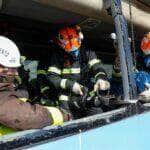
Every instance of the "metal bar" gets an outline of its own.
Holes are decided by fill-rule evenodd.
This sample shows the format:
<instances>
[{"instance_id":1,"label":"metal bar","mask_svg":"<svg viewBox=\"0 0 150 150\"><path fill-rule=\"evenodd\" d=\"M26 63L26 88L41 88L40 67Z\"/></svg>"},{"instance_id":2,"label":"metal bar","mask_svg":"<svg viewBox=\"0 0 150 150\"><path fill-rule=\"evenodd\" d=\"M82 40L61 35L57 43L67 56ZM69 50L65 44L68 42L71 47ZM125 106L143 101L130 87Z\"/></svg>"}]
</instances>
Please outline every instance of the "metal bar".
<instances>
[{"instance_id":1,"label":"metal bar","mask_svg":"<svg viewBox=\"0 0 150 150\"><path fill-rule=\"evenodd\" d=\"M119 2L119 3L114 0L111 0L111 10L113 18L114 18L115 26L117 37L118 42L119 54L121 66L122 78L123 86L124 96L124 100L128 100L130 99L129 86L128 72L126 63L126 59L124 46L123 39L122 27L120 19L121 17L122 12L121 11L121 2ZM117 6L118 4L120 6ZM117 5L116 4L117 2Z\"/></svg>"},{"instance_id":2,"label":"metal bar","mask_svg":"<svg viewBox=\"0 0 150 150\"><path fill-rule=\"evenodd\" d=\"M111 0L111 7L112 15L114 19L117 36L119 51L120 60L121 64L122 79L123 83L124 99L125 100L135 99L137 95L136 90L136 86L133 74L134 73L133 61L132 57L130 44L128 39L128 35L127 24L125 19L122 13L121 1L119 0Z\"/></svg>"}]
</instances>

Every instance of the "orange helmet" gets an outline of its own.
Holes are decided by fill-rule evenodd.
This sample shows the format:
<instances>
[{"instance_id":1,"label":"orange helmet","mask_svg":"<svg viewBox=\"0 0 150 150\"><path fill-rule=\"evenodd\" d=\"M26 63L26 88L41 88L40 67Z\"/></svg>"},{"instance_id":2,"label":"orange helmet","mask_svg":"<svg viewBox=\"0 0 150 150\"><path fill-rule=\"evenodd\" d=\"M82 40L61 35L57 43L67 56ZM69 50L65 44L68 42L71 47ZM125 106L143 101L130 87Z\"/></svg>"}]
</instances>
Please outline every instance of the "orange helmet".
<instances>
[{"instance_id":1,"label":"orange helmet","mask_svg":"<svg viewBox=\"0 0 150 150\"><path fill-rule=\"evenodd\" d=\"M142 40L141 44L141 48L144 54L146 55L150 54L150 32L146 34Z\"/></svg>"},{"instance_id":2,"label":"orange helmet","mask_svg":"<svg viewBox=\"0 0 150 150\"><path fill-rule=\"evenodd\" d=\"M83 38L83 35L79 26L74 26L76 27L67 27L60 30L59 31L57 43L60 47L64 49L65 51L70 52L74 50L76 50L81 46L81 42Z\"/></svg>"}]
</instances>

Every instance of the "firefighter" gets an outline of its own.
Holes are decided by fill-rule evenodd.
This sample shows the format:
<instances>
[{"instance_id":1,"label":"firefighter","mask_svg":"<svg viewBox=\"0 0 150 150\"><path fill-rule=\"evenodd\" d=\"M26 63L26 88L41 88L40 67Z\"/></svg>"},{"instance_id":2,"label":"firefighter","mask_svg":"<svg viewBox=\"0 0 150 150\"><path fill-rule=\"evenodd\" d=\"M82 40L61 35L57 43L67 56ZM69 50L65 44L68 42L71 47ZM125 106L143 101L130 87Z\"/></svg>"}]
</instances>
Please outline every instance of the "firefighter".
<instances>
[{"instance_id":1,"label":"firefighter","mask_svg":"<svg viewBox=\"0 0 150 150\"><path fill-rule=\"evenodd\" d=\"M58 104L56 100L55 99L55 95L53 95L52 88L53 87L48 84L47 75L47 64L48 64L46 60L46 62L41 60L38 65L37 71L37 75L36 82L35 81L32 89L34 89L32 93L34 93L30 96L31 98L31 102L34 103L40 104L46 106L58 106Z\"/></svg>"},{"instance_id":2,"label":"firefighter","mask_svg":"<svg viewBox=\"0 0 150 150\"><path fill-rule=\"evenodd\" d=\"M144 55L143 58L144 63L142 64L144 64L143 69L143 70L147 70L145 71L150 72L149 66L150 64L150 32L146 33L148 34L145 34L141 42L141 49Z\"/></svg>"},{"instance_id":3,"label":"firefighter","mask_svg":"<svg viewBox=\"0 0 150 150\"><path fill-rule=\"evenodd\" d=\"M74 113L77 107L78 107L80 111L77 111L78 115L83 109L80 105L79 99L84 95L84 90L83 90L85 86L89 89L94 89L94 91L100 90L104 91L109 89L110 85L108 81L107 76L105 71L101 66L101 62L96 56L95 52L91 50L84 47L83 45L81 46L83 38L83 33L81 32L81 28L78 26L72 26L70 27L66 27L59 30L53 41L57 46L51 59L51 61L48 69L47 78L50 84L52 84L56 90L61 108L62 108L73 114L73 117L76 118ZM76 105L75 107L73 106Z\"/></svg>"},{"instance_id":4,"label":"firefighter","mask_svg":"<svg viewBox=\"0 0 150 150\"><path fill-rule=\"evenodd\" d=\"M134 76L136 83L139 96L140 101L145 102L150 102L150 32L143 37L143 38L141 42L141 49L143 53L143 60L139 67L137 69L139 70L135 70ZM116 50L117 55L113 68L112 80L111 85L111 92L115 94L117 96L123 96L122 82L121 79L120 62L118 55L118 49L116 41L116 35L114 33L110 35L114 41L114 47Z\"/></svg>"},{"instance_id":5,"label":"firefighter","mask_svg":"<svg viewBox=\"0 0 150 150\"><path fill-rule=\"evenodd\" d=\"M110 80L111 85L110 89L110 93L115 95L117 99L122 99L123 97L123 90L122 81L122 77L120 69L120 65L119 52L118 47L116 34L115 33L111 33L110 37L113 41L113 46L115 50L116 54L116 56L113 66L112 78Z\"/></svg>"},{"instance_id":6,"label":"firefighter","mask_svg":"<svg viewBox=\"0 0 150 150\"><path fill-rule=\"evenodd\" d=\"M138 88L140 92L140 99L141 99L146 102L150 102L150 32L146 33L148 34L145 34L141 42L141 49L143 53L144 57L143 55L143 62L142 69L141 69L142 71L139 71L136 75L136 81Z\"/></svg>"},{"instance_id":7,"label":"firefighter","mask_svg":"<svg viewBox=\"0 0 150 150\"><path fill-rule=\"evenodd\" d=\"M45 107L37 104L33 105L32 105L28 102L27 101L28 97L28 93L27 91L22 89L23 90L16 89L14 82L15 77L19 75L18 74L17 68L20 67L20 54L18 49L15 43L7 38L2 36L0 36L0 125L1 123L0 130L0 135L6 134L14 131L31 129L40 128L50 125L54 125L61 124L65 121L69 119L68 118L67 114L63 113L63 111L55 107Z\"/></svg>"}]
</instances>

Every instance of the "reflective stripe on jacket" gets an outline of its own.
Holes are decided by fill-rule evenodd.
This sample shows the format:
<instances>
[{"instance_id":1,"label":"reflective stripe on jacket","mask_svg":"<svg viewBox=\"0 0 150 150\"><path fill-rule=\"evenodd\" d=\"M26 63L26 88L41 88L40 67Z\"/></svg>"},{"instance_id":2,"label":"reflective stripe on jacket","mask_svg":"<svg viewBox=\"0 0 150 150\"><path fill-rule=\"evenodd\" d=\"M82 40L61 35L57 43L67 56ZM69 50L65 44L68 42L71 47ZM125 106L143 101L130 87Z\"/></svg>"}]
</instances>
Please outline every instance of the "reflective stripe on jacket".
<instances>
[{"instance_id":1,"label":"reflective stripe on jacket","mask_svg":"<svg viewBox=\"0 0 150 150\"><path fill-rule=\"evenodd\" d=\"M104 70L101 66L101 62L96 56L95 52L90 50L86 50L85 48L81 48L80 50L80 54L79 58L75 58L70 54L67 53L62 50L55 51L54 55L51 57L51 61L48 69L48 73L47 76L48 80L56 89L61 90L71 90L74 83L77 82L84 85L85 87L84 82L84 81L88 82L89 81L89 77L95 78L95 81L100 78L105 78L103 79L107 80L107 76Z\"/></svg>"}]
</instances>

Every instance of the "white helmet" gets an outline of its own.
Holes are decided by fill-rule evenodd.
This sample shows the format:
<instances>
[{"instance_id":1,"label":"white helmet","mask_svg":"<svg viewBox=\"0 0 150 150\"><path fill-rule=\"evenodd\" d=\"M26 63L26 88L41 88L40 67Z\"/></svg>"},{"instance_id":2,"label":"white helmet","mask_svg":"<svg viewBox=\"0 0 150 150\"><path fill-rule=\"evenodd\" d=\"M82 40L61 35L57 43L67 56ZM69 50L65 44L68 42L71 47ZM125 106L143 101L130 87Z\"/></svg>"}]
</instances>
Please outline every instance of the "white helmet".
<instances>
[{"instance_id":1,"label":"white helmet","mask_svg":"<svg viewBox=\"0 0 150 150\"><path fill-rule=\"evenodd\" d=\"M20 53L18 48L14 42L7 38L3 36L0 36L0 64L5 67L16 68L20 66L21 66L20 61Z\"/></svg>"},{"instance_id":2,"label":"white helmet","mask_svg":"<svg viewBox=\"0 0 150 150\"><path fill-rule=\"evenodd\" d=\"M111 33L110 36L112 40L116 40L117 38L116 34L115 33Z\"/></svg>"}]
</instances>

